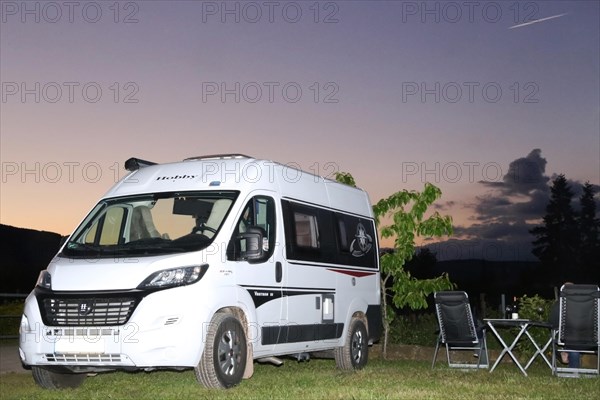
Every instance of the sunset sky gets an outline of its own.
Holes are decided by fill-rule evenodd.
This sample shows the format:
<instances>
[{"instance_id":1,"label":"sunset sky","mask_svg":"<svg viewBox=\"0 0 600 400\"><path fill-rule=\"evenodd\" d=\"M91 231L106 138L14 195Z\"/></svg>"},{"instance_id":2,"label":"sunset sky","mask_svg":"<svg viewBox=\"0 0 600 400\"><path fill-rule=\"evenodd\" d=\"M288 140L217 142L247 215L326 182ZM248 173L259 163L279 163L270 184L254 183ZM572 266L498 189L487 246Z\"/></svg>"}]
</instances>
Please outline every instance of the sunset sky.
<instances>
[{"instance_id":1,"label":"sunset sky","mask_svg":"<svg viewBox=\"0 0 600 400\"><path fill-rule=\"evenodd\" d=\"M245 2L177 1L16 2L0 1L0 79L2 86L0 121L2 170L0 217L1 224L69 234L117 178L124 176L123 161L132 156L157 162L169 162L203 154L242 153L291 164L329 177L336 170L351 172L374 202L400 189L421 189L426 180L438 185L444 193L436 208L454 218L456 233L451 248L439 248L441 258L530 259L528 230L543 214L552 175L564 173L577 191L581 182L600 184L600 1L514 1L478 2L346 1Z\"/></svg>"}]
</instances>

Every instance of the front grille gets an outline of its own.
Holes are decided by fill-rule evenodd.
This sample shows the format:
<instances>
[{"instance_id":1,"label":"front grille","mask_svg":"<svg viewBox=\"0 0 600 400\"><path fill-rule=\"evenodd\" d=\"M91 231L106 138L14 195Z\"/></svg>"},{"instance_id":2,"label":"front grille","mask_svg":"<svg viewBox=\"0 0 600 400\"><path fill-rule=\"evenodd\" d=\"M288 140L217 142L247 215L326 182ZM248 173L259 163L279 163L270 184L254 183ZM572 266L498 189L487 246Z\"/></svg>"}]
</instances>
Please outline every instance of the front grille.
<instances>
[{"instance_id":1,"label":"front grille","mask_svg":"<svg viewBox=\"0 0 600 400\"><path fill-rule=\"evenodd\" d=\"M106 336L118 336L120 332L119 328L89 328L84 327L80 328L57 328L47 329L45 334L50 342L50 340L54 341L64 337L68 338L72 340L71 338L81 337L92 338L91 341L95 338Z\"/></svg>"},{"instance_id":2,"label":"front grille","mask_svg":"<svg viewBox=\"0 0 600 400\"><path fill-rule=\"evenodd\" d=\"M137 304L137 299L129 297L113 298L60 298L50 297L42 299L41 303L41 308L45 324L49 326L112 326L121 325L126 324Z\"/></svg>"},{"instance_id":3,"label":"front grille","mask_svg":"<svg viewBox=\"0 0 600 400\"><path fill-rule=\"evenodd\" d=\"M118 363L122 362L122 356L119 354L57 354L46 354L46 359L48 362L65 363L93 363Z\"/></svg>"}]
</instances>

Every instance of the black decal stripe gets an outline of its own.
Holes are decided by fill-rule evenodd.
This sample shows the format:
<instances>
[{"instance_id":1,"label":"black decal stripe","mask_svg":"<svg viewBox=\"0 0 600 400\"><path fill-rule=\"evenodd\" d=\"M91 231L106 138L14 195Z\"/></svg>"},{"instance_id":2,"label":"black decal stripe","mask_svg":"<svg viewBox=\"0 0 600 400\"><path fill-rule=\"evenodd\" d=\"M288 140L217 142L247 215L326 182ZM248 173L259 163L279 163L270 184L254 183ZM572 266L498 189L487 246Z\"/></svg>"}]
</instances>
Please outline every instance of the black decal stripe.
<instances>
[{"instance_id":1,"label":"black decal stripe","mask_svg":"<svg viewBox=\"0 0 600 400\"><path fill-rule=\"evenodd\" d=\"M328 268L343 269L353 271L377 272L379 270L375 267L367 267L369 266L361 267L351 267L338 264L331 264L327 263L319 264L310 263L299 261L288 261L289 264L303 266L311 267Z\"/></svg>"},{"instance_id":2,"label":"black decal stripe","mask_svg":"<svg viewBox=\"0 0 600 400\"><path fill-rule=\"evenodd\" d=\"M335 288L328 288L306 287L294 287L282 286L284 287L276 286L266 286L244 285L239 285L247 290L253 289L260 290L277 290L284 291L305 290L309 291L330 292L335 292Z\"/></svg>"},{"instance_id":3,"label":"black decal stripe","mask_svg":"<svg viewBox=\"0 0 600 400\"><path fill-rule=\"evenodd\" d=\"M308 295L320 295L325 294L325 293L317 291L290 291L284 290L283 293L283 297L287 296Z\"/></svg>"},{"instance_id":4,"label":"black decal stripe","mask_svg":"<svg viewBox=\"0 0 600 400\"><path fill-rule=\"evenodd\" d=\"M335 293L335 289L319 289L315 290L310 288L283 288L283 289L276 287L274 291L272 287L244 287L250 295L256 308L257 308L271 301L286 297L302 295L322 295Z\"/></svg>"},{"instance_id":5,"label":"black decal stripe","mask_svg":"<svg viewBox=\"0 0 600 400\"><path fill-rule=\"evenodd\" d=\"M334 323L332 324L314 324L298 325L294 324L282 326L268 326L262 328L262 344L267 345L302 342L332 339L340 339L345 325L341 323Z\"/></svg>"},{"instance_id":6,"label":"black decal stripe","mask_svg":"<svg viewBox=\"0 0 600 400\"><path fill-rule=\"evenodd\" d=\"M282 294L281 290L275 291L260 289L247 289L247 290L251 297L253 301L256 309L257 308L273 300L276 300L282 298Z\"/></svg>"}]
</instances>

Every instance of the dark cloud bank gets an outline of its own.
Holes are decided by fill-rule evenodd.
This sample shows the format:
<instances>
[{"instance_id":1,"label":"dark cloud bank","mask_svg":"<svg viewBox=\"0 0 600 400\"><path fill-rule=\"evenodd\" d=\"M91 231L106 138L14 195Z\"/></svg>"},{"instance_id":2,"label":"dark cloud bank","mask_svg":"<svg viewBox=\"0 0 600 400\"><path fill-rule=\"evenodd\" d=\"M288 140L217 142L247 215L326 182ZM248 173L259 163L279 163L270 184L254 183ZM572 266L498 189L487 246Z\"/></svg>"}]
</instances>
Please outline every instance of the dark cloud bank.
<instances>
[{"instance_id":1,"label":"dark cloud bank","mask_svg":"<svg viewBox=\"0 0 600 400\"><path fill-rule=\"evenodd\" d=\"M474 211L473 224L469 226L455 226L453 238L445 241L426 246L436 253L439 260L465 259L482 259L494 261L537 261L531 252L534 237L528 232L534 227L541 224L550 196L550 185L554 176L550 177L545 174L547 160L541 156L541 149L534 149L525 157L519 158L511 162L507 173L501 182L481 181L477 183L489 189L485 195L477 196L473 204L462 205ZM568 180L574 194L573 207L577 210L579 206L579 198L582 192L582 182ZM456 204L449 202L438 206L435 208L443 210Z\"/></svg>"}]
</instances>

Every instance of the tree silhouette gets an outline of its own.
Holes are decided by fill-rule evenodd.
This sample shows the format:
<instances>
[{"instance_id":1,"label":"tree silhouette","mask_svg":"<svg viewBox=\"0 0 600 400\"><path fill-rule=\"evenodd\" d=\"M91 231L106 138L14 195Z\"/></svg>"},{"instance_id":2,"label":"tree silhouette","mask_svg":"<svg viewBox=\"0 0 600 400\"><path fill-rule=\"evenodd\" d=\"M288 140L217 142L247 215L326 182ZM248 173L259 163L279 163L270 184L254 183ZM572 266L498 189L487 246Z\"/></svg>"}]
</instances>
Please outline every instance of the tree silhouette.
<instances>
[{"instance_id":1,"label":"tree silhouette","mask_svg":"<svg viewBox=\"0 0 600 400\"><path fill-rule=\"evenodd\" d=\"M415 279L426 279L435 278L435 267L437 263L437 255L428 248L424 247L418 250L411 260L407 261L405 268Z\"/></svg>"},{"instance_id":2,"label":"tree silhouette","mask_svg":"<svg viewBox=\"0 0 600 400\"><path fill-rule=\"evenodd\" d=\"M567 280L572 280L573 267L576 262L579 237L575 215L571 202L574 195L564 175L562 173L552 181L550 201L546 208L546 214L543 219L543 225L535 228L530 231L537 238L533 243L533 254L540 259L544 268L548 268L545 276L550 279L551 283L558 286Z\"/></svg>"},{"instance_id":3,"label":"tree silhouette","mask_svg":"<svg viewBox=\"0 0 600 400\"><path fill-rule=\"evenodd\" d=\"M590 283L598 283L600 280L600 268L596 267L598 258L600 255L600 242L599 238L600 230L600 221L596 216L596 203L594 197L594 187L587 181L583 187L583 193L580 198L581 211L578 219L579 235L579 261L581 277Z\"/></svg>"}]
</instances>

